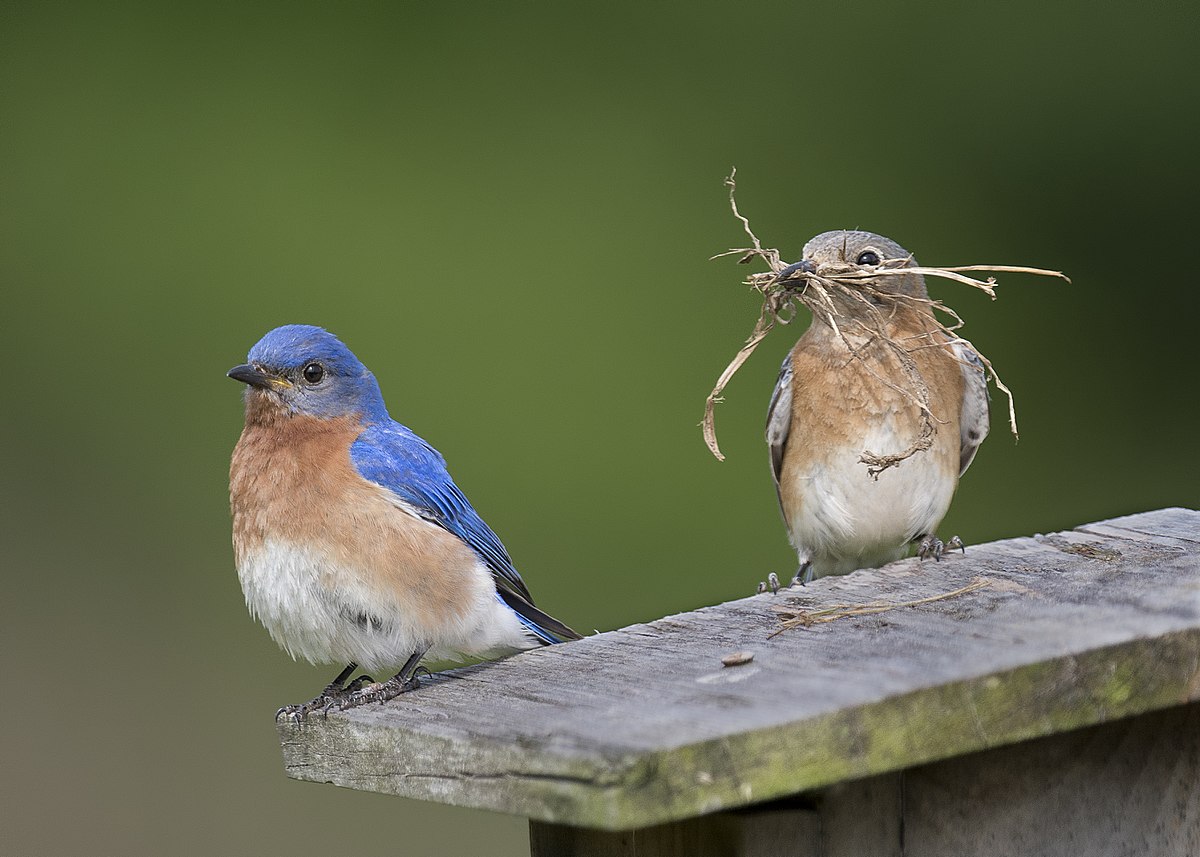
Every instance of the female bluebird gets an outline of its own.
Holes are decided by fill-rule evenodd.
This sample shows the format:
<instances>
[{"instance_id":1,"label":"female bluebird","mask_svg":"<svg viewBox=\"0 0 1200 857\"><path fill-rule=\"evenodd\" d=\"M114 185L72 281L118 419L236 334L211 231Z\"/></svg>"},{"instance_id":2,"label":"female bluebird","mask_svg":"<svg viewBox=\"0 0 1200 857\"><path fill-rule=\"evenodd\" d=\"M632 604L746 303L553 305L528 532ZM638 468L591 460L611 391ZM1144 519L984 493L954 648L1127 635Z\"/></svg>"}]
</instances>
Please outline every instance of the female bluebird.
<instances>
[{"instance_id":1,"label":"female bluebird","mask_svg":"<svg viewBox=\"0 0 1200 857\"><path fill-rule=\"evenodd\" d=\"M766 433L779 502L800 566L795 580L806 583L815 577L878 566L904 556L910 543L917 542L919 555L939 558L946 546L934 534L948 509L960 476L967 470L989 429L987 385L979 357L959 340L949 340L934 322L923 277L918 273L870 277L878 267L916 267L910 254L893 241L867 231L830 231L814 237L805 247L798 268L814 274L851 271L868 276L861 282L871 288L858 299L833 291L841 335L818 313L785 360L770 402ZM904 391L912 385L897 354L869 334L873 321L881 318L887 338L906 346L928 391L935 426L931 447L879 473L871 473L859 458L868 450L880 455L901 453L922 431L922 412ZM956 536L947 545L962 547ZM856 347L853 355L842 334Z\"/></svg>"},{"instance_id":2,"label":"female bluebird","mask_svg":"<svg viewBox=\"0 0 1200 857\"><path fill-rule=\"evenodd\" d=\"M580 639L569 627L537 608L506 550L449 476L443 457L415 433L390 418L375 377L340 340L319 327L290 324L267 333L249 352L247 364L230 369L228 376L246 384L244 430L233 453L230 474L233 539L238 575L250 610L289 654L317 663L336 662L349 664L313 701L284 707L276 714L302 719L312 712L390 699L415 686L420 661L499 656L542 645ZM378 684L368 677L346 683L360 664L369 670L404 664L394 678Z\"/></svg>"}]
</instances>

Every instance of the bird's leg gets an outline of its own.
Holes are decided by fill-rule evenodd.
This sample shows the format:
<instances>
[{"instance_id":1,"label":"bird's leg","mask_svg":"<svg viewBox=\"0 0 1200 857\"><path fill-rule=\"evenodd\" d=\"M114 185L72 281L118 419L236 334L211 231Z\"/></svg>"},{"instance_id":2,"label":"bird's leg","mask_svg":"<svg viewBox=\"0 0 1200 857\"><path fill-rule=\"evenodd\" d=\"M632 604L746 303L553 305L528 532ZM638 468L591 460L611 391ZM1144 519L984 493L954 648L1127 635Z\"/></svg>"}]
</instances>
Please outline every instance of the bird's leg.
<instances>
[{"instance_id":1,"label":"bird's leg","mask_svg":"<svg viewBox=\"0 0 1200 857\"><path fill-rule=\"evenodd\" d=\"M951 537L948 541L943 542L933 534L926 534L918 540L917 557L922 560L931 556L938 562L947 550L960 549L965 554L965 545L957 535Z\"/></svg>"},{"instance_id":2,"label":"bird's leg","mask_svg":"<svg viewBox=\"0 0 1200 857\"><path fill-rule=\"evenodd\" d=\"M812 562L806 559L800 566L792 580L790 585L806 585L814 580L814 570Z\"/></svg>"},{"instance_id":3,"label":"bird's leg","mask_svg":"<svg viewBox=\"0 0 1200 857\"><path fill-rule=\"evenodd\" d=\"M336 676L324 689L318 696L308 702L297 705L287 705L277 710L276 715L277 722L281 717L288 717L297 722L304 720L309 713L318 710L325 710L330 703L360 687L365 683L372 683L373 679L368 676L363 676L346 686L346 681L359 666L355 663L351 663Z\"/></svg>"},{"instance_id":4,"label":"bird's leg","mask_svg":"<svg viewBox=\"0 0 1200 857\"><path fill-rule=\"evenodd\" d=\"M416 689L419 685L418 671L421 660L428 650L428 646L413 653L394 677L384 682L373 682L330 700L322 709L326 712L332 709L344 710L362 705L369 702L377 702L381 703L394 698L405 692Z\"/></svg>"}]
</instances>

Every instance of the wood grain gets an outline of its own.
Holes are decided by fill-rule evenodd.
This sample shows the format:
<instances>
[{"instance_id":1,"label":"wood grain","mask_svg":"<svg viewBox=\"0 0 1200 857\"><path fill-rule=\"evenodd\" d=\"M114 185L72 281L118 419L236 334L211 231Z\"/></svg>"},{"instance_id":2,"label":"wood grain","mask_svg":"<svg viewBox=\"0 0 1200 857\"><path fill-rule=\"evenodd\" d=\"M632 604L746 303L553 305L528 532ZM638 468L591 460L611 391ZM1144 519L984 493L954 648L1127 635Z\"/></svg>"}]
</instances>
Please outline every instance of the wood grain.
<instances>
[{"instance_id":1,"label":"wood grain","mask_svg":"<svg viewBox=\"0 0 1200 857\"><path fill-rule=\"evenodd\" d=\"M641 828L767 800L1177 705L1200 698L1200 512L1168 509L1080 527L1076 530L974 546L937 564L911 560L703 609L440 675L411 695L298 726L283 723L279 730L287 773L296 778L524 815L540 821L610 830ZM813 610L833 604L915 600L960 588L982 576L989 585L961 597L790 630L770 638L781 623L774 606ZM739 649L756 653L749 664L724 668L720 658Z\"/></svg>"},{"instance_id":2,"label":"wood grain","mask_svg":"<svg viewBox=\"0 0 1200 857\"><path fill-rule=\"evenodd\" d=\"M614 833L531 821L530 834L533 857L863 857L1029 857L1035 855L1106 857L1196 857L1200 852L1200 702L1180 706L836 785L788 799L630 831Z\"/></svg>"},{"instance_id":3,"label":"wood grain","mask_svg":"<svg viewBox=\"0 0 1200 857\"><path fill-rule=\"evenodd\" d=\"M1091 857L1123 857L1127 855L1156 855L1160 857L1194 857L1200 853L1200 704L1195 703L924 766L903 774L905 853L925 857L955 857L981 853L993 857L1021 857L1038 854L1087 855ZM860 852L825 852L827 857Z\"/></svg>"}]
</instances>

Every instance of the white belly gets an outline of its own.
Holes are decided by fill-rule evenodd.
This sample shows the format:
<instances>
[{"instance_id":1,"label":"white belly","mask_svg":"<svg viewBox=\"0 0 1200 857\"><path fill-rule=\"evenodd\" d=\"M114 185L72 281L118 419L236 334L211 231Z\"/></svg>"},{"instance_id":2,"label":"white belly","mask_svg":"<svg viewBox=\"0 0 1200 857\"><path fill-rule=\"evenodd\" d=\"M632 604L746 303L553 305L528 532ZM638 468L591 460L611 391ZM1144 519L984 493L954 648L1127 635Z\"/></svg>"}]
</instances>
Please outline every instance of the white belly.
<instances>
[{"instance_id":1,"label":"white belly","mask_svg":"<svg viewBox=\"0 0 1200 857\"><path fill-rule=\"evenodd\" d=\"M338 565L332 558L314 549L268 539L258 548L246 552L237 570L250 612L266 627L273 639L293 657L316 663L356 663L369 670L402 665L413 653L429 648L429 660L453 660L472 656L495 657L538 645L511 610L499 600L489 571L481 562L469 577L475 584L462 594L468 605L453 621L431 621L414 605L406 605L392 592L381 592L361 570Z\"/></svg>"},{"instance_id":2,"label":"white belly","mask_svg":"<svg viewBox=\"0 0 1200 857\"><path fill-rule=\"evenodd\" d=\"M806 474L789 474L792 490L799 498L787 522L790 536L801 563L812 561L815 576L846 573L859 568L878 566L902 557L914 537L934 532L948 509L958 480L924 451L872 478L865 465L858 461L858 452L848 452L819 463L813 463ZM878 451L904 447L890 431L882 429L866 438L862 448Z\"/></svg>"}]
</instances>

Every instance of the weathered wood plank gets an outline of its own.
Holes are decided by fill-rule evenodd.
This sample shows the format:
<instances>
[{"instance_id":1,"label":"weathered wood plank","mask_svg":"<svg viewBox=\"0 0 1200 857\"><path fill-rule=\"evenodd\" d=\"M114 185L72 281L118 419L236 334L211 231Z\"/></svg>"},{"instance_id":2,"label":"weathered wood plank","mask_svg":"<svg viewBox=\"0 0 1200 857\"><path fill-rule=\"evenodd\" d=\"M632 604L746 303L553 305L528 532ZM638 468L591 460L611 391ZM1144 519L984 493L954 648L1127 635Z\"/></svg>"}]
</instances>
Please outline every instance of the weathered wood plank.
<instances>
[{"instance_id":1,"label":"weathered wood plank","mask_svg":"<svg viewBox=\"0 0 1200 857\"><path fill-rule=\"evenodd\" d=\"M1193 703L890 773L839 784L792 799L631 831L611 832L530 822L532 857L850 857L1024 857L1040 855L1195 857L1200 853L1200 703Z\"/></svg>"},{"instance_id":2,"label":"weathered wood plank","mask_svg":"<svg viewBox=\"0 0 1200 857\"><path fill-rule=\"evenodd\" d=\"M927 857L1022 857L1039 854L1086 855L1093 857L1152 855L1159 857L1195 857L1200 854L1200 703L1187 705L920 767L903 774L905 854ZM826 857L867 852L825 852Z\"/></svg>"},{"instance_id":3,"label":"weathered wood plank","mask_svg":"<svg viewBox=\"0 0 1200 857\"><path fill-rule=\"evenodd\" d=\"M613 832L530 822L531 857L735 857L822 857L821 821L817 812L811 808L779 807L772 804L762 808L712 814L630 831Z\"/></svg>"},{"instance_id":4,"label":"weathered wood plank","mask_svg":"<svg viewBox=\"0 0 1200 857\"><path fill-rule=\"evenodd\" d=\"M544 821L613 830L647 827L1200 699L1200 512L1171 509L1103 522L1062 533L983 544L936 564L905 560L881 569L817 581L802 590L756 596L442 675L385 706L358 709L301 727L280 724L286 771L298 778L520 814ZM981 576L989 586L958 598L769 635L779 627L776 604L816 609L828 604L910 600L958 589ZM720 658L736 649L756 652L751 664L723 669Z\"/></svg>"},{"instance_id":5,"label":"weathered wood plank","mask_svg":"<svg viewBox=\"0 0 1200 857\"><path fill-rule=\"evenodd\" d=\"M821 828L821 857L905 857L903 822L904 802L903 793L904 773L889 773L843 783L837 783L825 789L816 798ZM914 857L915 852L909 852L909 857Z\"/></svg>"}]
</instances>

